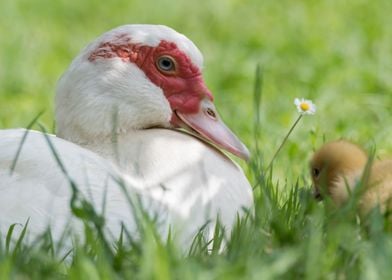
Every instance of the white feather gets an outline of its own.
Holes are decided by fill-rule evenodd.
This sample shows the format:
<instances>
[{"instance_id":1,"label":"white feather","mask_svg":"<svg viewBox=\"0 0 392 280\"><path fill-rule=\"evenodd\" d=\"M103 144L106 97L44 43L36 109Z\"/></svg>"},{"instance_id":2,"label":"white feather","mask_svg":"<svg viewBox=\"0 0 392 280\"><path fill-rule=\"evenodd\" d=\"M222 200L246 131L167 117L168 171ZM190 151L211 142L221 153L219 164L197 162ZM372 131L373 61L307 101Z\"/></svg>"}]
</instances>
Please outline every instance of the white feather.
<instances>
[{"instance_id":1,"label":"white feather","mask_svg":"<svg viewBox=\"0 0 392 280\"><path fill-rule=\"evenodd\" d=\"M217 150L186 134L165 129L136 130L132 136L119 139L119 145L126 153L120 152L117 160L110 156L114 154L111 147L97 146L101 154L120 164L120 170L93 152L52 135L48 136L68 174L83 195L95 206L97 213L102 213L103 200L106 199L105 217L108 229L115 238L119 236L122 222L131 233L138 234L132 210L121 187L114 178L119 178L125 182L129 194L141 196L144 208L152 218L158 217L158 230L164 239L170 225L178 237L180 243L187 247L198 230L208 222L207 233L210 238L217 216L229 232L237 215L242 213L243 207L252 207L252 191L241 169ZM59 240L65 228L68 224L79 234L82 230L82 224L71 214L70 203L72 192L68 178L61 169L44 135L30 130L23 146L13 173L10 171L25 130L0 130L0 164L0 231L4 234L13 223L23 224L29 219L29 232L34 238L50 227L55 240Z\"/></svg>"}]
</instances>

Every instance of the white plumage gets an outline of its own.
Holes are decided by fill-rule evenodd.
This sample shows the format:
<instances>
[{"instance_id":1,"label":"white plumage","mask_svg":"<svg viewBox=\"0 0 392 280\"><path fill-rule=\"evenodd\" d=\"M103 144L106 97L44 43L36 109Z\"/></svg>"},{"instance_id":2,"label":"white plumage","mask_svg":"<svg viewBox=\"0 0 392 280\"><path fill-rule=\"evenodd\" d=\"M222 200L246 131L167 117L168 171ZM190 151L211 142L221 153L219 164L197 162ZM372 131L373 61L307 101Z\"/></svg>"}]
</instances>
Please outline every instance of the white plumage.
<instances>
[{"instance_id":1,"label":"white plumage","mask_svg":"<svg viewBox=\"0 0 392 280\"><path fill-rule=\"evenodd\" d=\"M56 120L58 128L58 135L66 140L36 132L29 132L18 159L14 173L9 172L25 130L4 130L0 132L0 229L3 234L12 223L25 223L29 217L29 233L34 236L43 232L49 225L55 240L59 238L66 224L70 223L76 232L82 230L80 222L71 214L70 201L72 194L68 179L58 165L48 144L48 138L54 146L69 175L85 197L90 200L100 214L104 209L107 230L114 236L119 235L122 222L132 232L136 232L134 216L123 190L113 178L121 178L131 196L136 194L141 197L142 205L150 215L158 217L158 229L164 238L169 227L173 227L181 243L186 247L198 229L208 222L211 230L217 217L229 231L238 215L243 214L243 208L251 208L253 201L251 186L240 168L218 149L200 139L205 139L241 157L248 158L248 152L242 144L224 125L214 108L210 94L201 77L202 57L195 45L184 36L167 27L150 25L127 25L107 32L85 48L73 62L59 82L56 100ZM170 73L160 67L156 61L163 57L173 59L175 67ZM176 130L180 126L192 130L198 137ZM145 59L141 63L132 61L131 56ZM161 42L170 42L168 49L163 48ZM188 76L186 66L192 67L192 75ZM191 107L187 97L194 99ZM141 45L149 48L139 50ZM106 203L101 202L106 196Z\"/></svg>"}]
</instances>

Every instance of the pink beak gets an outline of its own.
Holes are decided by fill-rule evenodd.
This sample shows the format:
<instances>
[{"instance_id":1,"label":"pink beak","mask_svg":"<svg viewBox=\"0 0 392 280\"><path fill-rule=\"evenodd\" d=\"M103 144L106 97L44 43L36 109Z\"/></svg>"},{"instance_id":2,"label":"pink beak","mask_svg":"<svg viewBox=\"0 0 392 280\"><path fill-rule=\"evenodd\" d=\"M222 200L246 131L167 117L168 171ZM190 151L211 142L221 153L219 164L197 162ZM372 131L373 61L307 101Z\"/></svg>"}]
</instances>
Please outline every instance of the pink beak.
<instances>
[{"instance_id":1,"label":"pink beak","mask_svg":"<svg viewBox=\"0 0 392 280\"><path fill-rule=\"evenodd\" d=\"M224 123L219 116L213 103L208 99L206 98L201 102L199 111L195 113L183 113L176 111L175 112L180 120L180 124L186 129L195 131L202 138L231 153L245 160L249 160L250 154L246 147L237 137Z\"/></svg>"}]
</instances>

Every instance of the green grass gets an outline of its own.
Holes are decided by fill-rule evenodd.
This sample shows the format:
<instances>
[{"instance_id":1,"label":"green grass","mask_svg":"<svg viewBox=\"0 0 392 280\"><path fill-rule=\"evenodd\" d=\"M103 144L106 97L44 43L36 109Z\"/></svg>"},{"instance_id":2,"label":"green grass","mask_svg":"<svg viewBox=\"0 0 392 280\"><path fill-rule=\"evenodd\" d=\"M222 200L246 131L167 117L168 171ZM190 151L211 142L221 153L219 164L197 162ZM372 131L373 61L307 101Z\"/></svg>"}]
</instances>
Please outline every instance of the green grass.
<instances>
[{"instance_id":1,"label":"green grass","mask_svg":"<svg viewBox=\"0 0 392 280\"><path fill-rule=\"evenodd\" d=\"M0 249L0 279L15 278L36 278L110 279L124 277L142 279L150 278L167 279L266 279L270 278L343 279L392 279L392 238L382 217L376 213L370 221L357 221L352 206L336 211L328 204L317 204L311 198L309 192L308 160L313 150L325 141L342 137L353 140L368 148L376 144L378 155L392 154L392 32L391 1L339 0L303 1L277 0L153 1L87 1L1 0L0 6L0 128L25 127L40 111L46 110L40 119L50 130L53 126L53 99L56 81L75 55L91 40L108 29L127 23L155 23L166 24L185 34L197 44L205 56L204 74L208 85L215 95L217 106L226 122L252 150L254 157L250 165L241 163L255 188L256 216L241 223L234 232L226 250L221 254L207 254L201 245L194 250L190 256L184 257L171 245L153 242L153 234L147 232L143 241L131 247L127 245L120 246L118 251L105 252L102 241L95 242L95 230L87 228L87 241L78 245L75 259L71 264L54 258L50 239L44 238L32 248L21 246L7 250L4 243ZM312 99L318 107L316 115L303 118L274 162L272 173L264 174L262 166L268 164L279 144L298 115L293 104L294 97L306 97ZM255 69L258 64L262 66L263 88L259 107L254 97Z\"/></svg>"}]
</instances>

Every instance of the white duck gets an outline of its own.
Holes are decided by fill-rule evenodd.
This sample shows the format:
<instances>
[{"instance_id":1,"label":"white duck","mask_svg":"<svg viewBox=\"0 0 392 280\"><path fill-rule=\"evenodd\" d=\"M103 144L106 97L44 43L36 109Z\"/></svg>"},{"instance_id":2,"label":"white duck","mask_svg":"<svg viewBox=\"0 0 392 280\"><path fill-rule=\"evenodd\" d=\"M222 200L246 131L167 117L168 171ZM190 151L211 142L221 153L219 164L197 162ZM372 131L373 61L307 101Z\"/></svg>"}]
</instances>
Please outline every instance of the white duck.
<instances>
[{"instance_id":1,"label":"white duck","mask_svg":"<svg viewBox=\"0 0 392 280\"><path fill-rule=\"evenodd\" d=\"M72 218L69 203L72 194L67 177L60 169L47 143L49 140L53 144L67 172L83 194L91 199L100 212L105 204L105 216L108 227L115 237L119 235L121 221L134 232L135 224L127 199L114 180L104 180L112 176L126 180L128 193L139 193L142 197L143 206L151 213L159 213L161 224L160 233L165 234L170 224L176 228L181 242L188 245L199 228L208 223L211 230L218 215L222 224L229 230L244 208L251 208L253 201L252 189L242 170L226 156L207 141L244 159L250 157L247 149L223 123L215 109L212 95L204 83L201 72L203 60L201 53L189 39L170 28L159 25L126 25L114 29L104 34L87 46L74 60L59 82L56 97L56 117L58 136L67 140L35 132L28 134L12 176L9 171L24 133L24 130L7 130L0 132L0 230L4 233L11 223L24 223L30 216L29 229L36 235L50 225L56 240L69 220L77 228L79 222ZM178 130L180 127L190 130L196 137ZM106 203L101 203L106 192ZM108 159L115 167L102 158Z\"/></svg>"}]
</instances>

